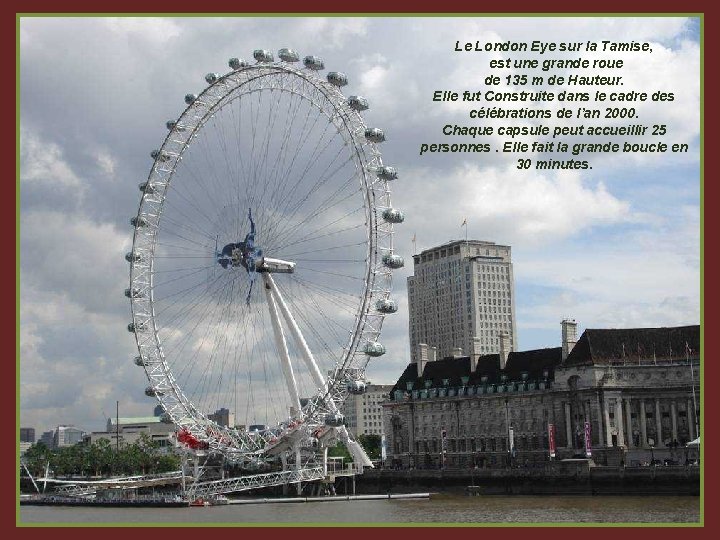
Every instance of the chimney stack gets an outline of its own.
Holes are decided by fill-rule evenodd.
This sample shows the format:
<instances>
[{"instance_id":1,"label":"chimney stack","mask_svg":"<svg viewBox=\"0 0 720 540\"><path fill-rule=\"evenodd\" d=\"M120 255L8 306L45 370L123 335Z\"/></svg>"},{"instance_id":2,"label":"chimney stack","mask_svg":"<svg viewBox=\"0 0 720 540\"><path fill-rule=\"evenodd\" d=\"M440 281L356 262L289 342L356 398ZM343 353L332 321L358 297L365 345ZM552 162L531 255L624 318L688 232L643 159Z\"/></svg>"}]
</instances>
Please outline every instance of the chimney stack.
<instances>
[{"instance_id":1,"label":"chimney stack","mask_svg":"<svg viewBox=\"0 0 720 540\"><path fill-rule=\"evenodd\" d=\"M564 362L574 347L577 341L577 324L575 320L566 318L562 320L561 324L562 332L562 361Z\"/></svg>"},{"instance_id":2,"label":"chimney stack","mask_svg":"<svg viewBox=\"0 0 720 540\"><path fill-rule=\"evenodd\" d=\"M475 372L477 369L478 362L481 355L481 340L478 336L473 336L473 340L472 347L473 348L472 353L470 356L470 362L471 372Z\"/></svg>"},{"instance_id":3,"label":"chimney stack","mask_svg":"<svg viewBox=\"0 0 720 540\"><path fill-rule=\"evenodd\" d=\"M463 356L463 351L461 347L456 347L452 349L452 356L455 358L459 358Z\"/></svg>"},{"instance_id":4,"label":"chimney stack","mask_svg":"<svg viewBox=\"0 0 720 540\"><path fill-rule=\"evenodd\" d=\"M505 369L509 353L512 347L509 333L505 332L501 332L499 335L500 347L499 353L500 361L500 370Z\"/></svg>"},{"instance_id":5,"label":"chimney stack","mask_svg":"<svg viewBox=\"0 0 720 540\"><path fill-rule=\"evenodd\" d=\"M434 346L429 348L428 361L429 361L433 362L437 360L437 348L438 347Z\"/></svg>"},{"instance_id":6,"label":"chimney stack","mask_svg":"<svg viewBox=\"0 0 720 540\"><path fill-rule=\"evenodd\" d=\"M422 377L423 372L426 365L428 361L428 345L424 343L419 343L417 353L417 362L416 360L417 367L417 371L418 377Z\"/></svg>"}]
</instances>

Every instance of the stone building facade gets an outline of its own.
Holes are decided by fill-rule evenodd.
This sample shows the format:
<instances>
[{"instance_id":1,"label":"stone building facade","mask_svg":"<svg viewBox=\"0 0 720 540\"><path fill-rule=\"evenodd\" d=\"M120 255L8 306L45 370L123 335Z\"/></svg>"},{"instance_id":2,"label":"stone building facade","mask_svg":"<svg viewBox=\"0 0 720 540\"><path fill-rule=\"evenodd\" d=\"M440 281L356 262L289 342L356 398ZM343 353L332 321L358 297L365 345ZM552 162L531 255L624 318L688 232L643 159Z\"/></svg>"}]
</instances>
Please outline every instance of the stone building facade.
<instances>
[{"instance_id":1,"label":"stone building facade","mask_svg":"<svg viewBox=\"0 0 720 540\"><path fill-rule=\"evenodd\" d=\"M20 427L20 442L24 442L35 443L35 429L31 427Z\"/></svg>"},{"instance_id":2,"label":"stone building facade","mask_svg":"<svg viewBox=\"0 0 720 540\"><path fill-rule=\"evenodd\" d=\"M552 424L557 459L586 456L586 423L590 434L587 448L597 464L639 464L653 459L683 461L684 444L699 436L700 370L700 327L696 326L667 328L613 329L587 329L575 343L576 322L563 320L562 347L519 352L505 351L501 354L457 356L434 360L423 343L418 346L417 361L409 364L390 392L390 400L384 404L385 426L389 462L396 466L424 468L447 467L484 467L531 466L549 460L550 428Z\"/></svg>"},{"instance_id":3,"label":"stone building facade","mask_svg":"<svg viewBox=\"0 0 720 540\"><path fill-rule=\"evenodd\" d=\"M122 446L136 443L140 441L144 435L154 442L162 449L171 450L174 445L173 441L177 427L173 424L164 422L162 417L154 416L150 417L130 417L108 418L105 432L92 432L84 438L89 443L97 442L101 439L109 440L113 447L118 443Z\"/></svg>"},{"instance_id":4,"label":"stone building facade","mask_svg":"<svg viewBox=\"0 0 720 540\"><path fill-rule=\"evenodd\" d=\"M223 407L223 408L218 409L213 413L208 415L208 419L216 423L221 426L228 427L235 427L235 421L234 414L228 409Z\"/></svg>"},{"instance_id":5,"label":"stone building facade","mask_svg":"<svg viewBox=\"0 0 720 540\"><path fill-rule=\"evenodd\" d=\"M384 432L382 403L387 400L390 391L394 385L386 385L367 383L364 393L355 395L350 394L344 403L342 408L342 412L345 417L348 430L353 436L366 435L380 435Z\"/></svg>"}]
</instances>

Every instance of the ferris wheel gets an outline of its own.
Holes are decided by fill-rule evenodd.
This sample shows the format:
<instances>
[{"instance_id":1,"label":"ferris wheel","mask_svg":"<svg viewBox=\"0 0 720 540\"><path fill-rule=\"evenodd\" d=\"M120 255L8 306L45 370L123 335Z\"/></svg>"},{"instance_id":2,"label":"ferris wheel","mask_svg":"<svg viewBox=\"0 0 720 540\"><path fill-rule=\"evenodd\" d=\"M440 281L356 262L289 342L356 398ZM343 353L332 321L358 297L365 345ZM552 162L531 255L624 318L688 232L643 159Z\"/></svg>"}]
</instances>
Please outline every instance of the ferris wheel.
<instances>
[{"instance_id":1,"label":"ferris wheel","mask_svg":"<svg viewBox=\"0 0 720 540\"><path fill-rule=\"evenodd\" d=\"M341 406L349 394L364 393L367 361L386 352L379 338L384 317L399 309L390 294L392 271L405 264L393 247L393 226L404 221L403 213L391 205L389 184L399 176L394 168L383 164L378 146L386 139L383 130L367 126L359 113L369 107L363 96L344 96L340 89L349 82L345 74L331 71L322 79L323 59L312 55L301 59L292 49L280 49L277 60L266 50L254 50L254 62L230 58L228 74L207 73L202 93L185 95L186 107L177 119L166 122L168 133L160 147L151 153L153 162L148 179L139 185L141 196L138 212L130 221L134 228L133 248L125 257L130 263L130 286L125 292L131 302L132 320L127 329L134 334L139 352L134 363L143 368L150 383L144 393L156 397L165 411L165 418L179 427L178 440L189 447L220 453L242 464L266 464L284 453L312 456L321 448L342 440L359 463L371 465L364 452L347 432Z\"/></svg>"}]
</instances>

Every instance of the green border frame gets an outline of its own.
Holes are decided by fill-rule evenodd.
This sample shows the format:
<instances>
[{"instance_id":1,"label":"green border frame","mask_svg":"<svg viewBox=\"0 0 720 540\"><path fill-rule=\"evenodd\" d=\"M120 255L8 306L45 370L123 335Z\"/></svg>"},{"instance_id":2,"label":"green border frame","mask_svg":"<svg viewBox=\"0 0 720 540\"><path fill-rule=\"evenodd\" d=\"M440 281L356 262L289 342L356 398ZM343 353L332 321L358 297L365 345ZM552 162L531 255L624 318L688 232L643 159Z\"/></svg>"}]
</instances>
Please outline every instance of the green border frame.
<instances>
[{"instance_id":1,"label":"green border frame","mask_svg":"<svg viewBox=\"0 0 720 540\"><path fill-rule=\"evenodd\" d=\"M529 17L550 18L637 17L698 18L700 25L699 39L700 49L700 277L700 433L705 433L705 327L704 323L705 303L705 240L704 236L705 214L705 118L705 14L701 12L679 12L670 13L635 12L621 13L566 13L543 12L499 13L467 12L455 13L402 12L382 13L312 13L296 12L274 13L243 13L229 12L207 13L176 13L150 12L146 13L100 12L71 13L61 12L16 12L16 67L15 71L16 113L16 179L15 216L16 328L16 442L15 446L16 468L16 527L27 528L63 527L169 527L173 528L220 527L271 527L275 528L354 527L366 528L371 527L420 527L424 528L511 527L516 528L545 527L670 528L691 528L704 527L705 496L705 446L700 444L700 521L687 523L667 522L482 522L478 523L456 522L379 522L375 523L357 522L259 522L255 523L241 522L198 523L188 522L93 522L89 523L75 522L22 522L20 514L20 453L19 449L20 407L20 148L20 18L46 18L50 17L97 18L117 17L210 18L214 17L255 18L337 17L342 18L516 18Z\"/></svg>"}]
</instances>

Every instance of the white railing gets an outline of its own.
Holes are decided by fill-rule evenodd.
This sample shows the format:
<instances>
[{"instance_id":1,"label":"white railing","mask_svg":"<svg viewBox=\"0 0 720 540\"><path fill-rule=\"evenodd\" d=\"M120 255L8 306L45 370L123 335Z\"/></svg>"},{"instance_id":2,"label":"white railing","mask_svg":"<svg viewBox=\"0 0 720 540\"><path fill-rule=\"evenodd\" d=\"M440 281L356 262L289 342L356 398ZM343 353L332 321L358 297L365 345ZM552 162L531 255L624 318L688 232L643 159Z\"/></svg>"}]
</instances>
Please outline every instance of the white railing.
<instances>
[{"instance_id":1,"label":"white railing","mask_svg":"<svg viewBox=\"0 0 720 540\"><path fill-rule=\"evenodd\" d=\"M322 467L315 467L306 469L282 471L204 482L196 483L188 487L188 496L192 498L242 491L264 487L268 487L301 482L313 481L323 479L325 475Z\"/></svg>"},{"instance_id":2,"label":"white railing","mask_svg":"<svg viewBox=\"0 0 720 540\"><path fill-rule=\"evenodd\" d=\"M175 484L182 482L182 471L173 471L168 473L111 478L99 480L63 480L52 478L41 478L37 481L59 484L57 491L64 494L81 496L94 494L99 489L106 488L124 488L128 489L160 485Z\"/></svg>"},{"instance_id":3,"label":"white railing","mask_svg":"<svg viewBox=\"0 0 720 540\"><path fill-rule=\"evenodd\" d=\"M335 476L352 476L364 472L361 464L336 462L329 460L326 472L322 466L309 467L298 470L289 470L193 483L191 478L186 477L187 487L187 496L192 499L202 497L302 482L309 482L323 479L330 475ZM182 482L182 474L179 470L175 472L157 475L138 476L108 479L97 481L67 481L42 478L38 480L60 484L56 490L64 495L81 496L89 496L95 494L99 488L121 488L128 489Z\"/></svg>"},{"instance_id":4,"label":"white railing","mask_svg":"<svg viewBox=\"0 0 720 540\"><path fill-rule=\"evenodd\" d=\"M351 476L361 474L363 473L363 466L358 463L349 463L345 464L328 460L327 467L327 474L337 476Z\"/></svg>"}]
</instances>

